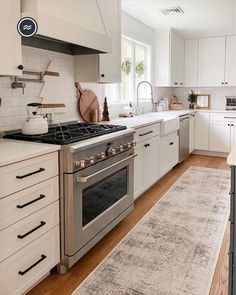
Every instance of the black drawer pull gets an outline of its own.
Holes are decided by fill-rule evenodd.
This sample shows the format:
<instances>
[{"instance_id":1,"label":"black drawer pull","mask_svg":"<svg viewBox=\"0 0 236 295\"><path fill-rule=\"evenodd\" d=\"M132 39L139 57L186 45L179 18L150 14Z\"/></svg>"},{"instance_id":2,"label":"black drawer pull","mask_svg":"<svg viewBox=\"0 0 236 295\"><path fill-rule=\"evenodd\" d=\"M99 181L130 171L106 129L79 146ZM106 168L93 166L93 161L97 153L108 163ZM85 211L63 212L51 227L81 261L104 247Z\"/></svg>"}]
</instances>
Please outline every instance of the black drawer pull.
<instances>
[{"instance_id":1,"label":"black drawer pull","mask_svg":"<svg viewBox=\"0 0 236 295\"><path fill-rule=\"evenodd\" d=\"M172 145L175 143L173 142L168 143L171 145Z\"/></svg>"},{"instance_id":2,"label":"black drawer pull","mask_svg":"<svg viewBox=\"0 0 236 295\"><path fill-rule=\"evenodd\" d=\"M46 222L42 221L41 221L39 225L34 228L26 233L22 235L18 235L17 238L22 239L24 238L35 231L40 228L46 224Z\"/></svg>"},{"instance_id":3,"label":"black drawer pull","mask_svg":"<svg viewBox=\"0 0 236 295\"><path fill-rule=\"evenodd\" d=\"M150 146L150 144L146 144L143 146L148 147Z\"/></svg>"},{"instance_id":4,"label":"black drawer pull","mask_svg":"<svg viewBox=\"0 0 236 295\"><path fill-rule=\"evenodd\" d=\"M139 136L143 136L153 133L155 131L148 131L148 132L140 134L139 135Z\"/></svg>"},{"instance_id":5,"label":"black drawer pull","mask_svg":"<svg viewBox=\"0 0 236 295\"><path fill-rule=\"evenodd\" d=\"M16 176L17 179L22 179L30 176L44 171L46 170L43 168L39 168L39 170L33 172L20 176Z\"/></svg>"},{"instance_id":6,"label":"black drawer pull","mask_svg":"<svg viewBox=\"0 0 236 295\"><path fill-rule=\"evenodd\" d=\"M17 205L16 207L20 209L21 209L29 205L42 199L46 197L45 195L41 194L39 194L41 195L37 198L29 202L22 205Z\"/></svg>"},{"instance_id":7,"label":"black drawer pull","mask_svg":"<svg viewBox=\"0 0 236 295\"><path fill-rule=\"evenodd\" d=\"M33 264L28 268L27 269L23 271L19 271L18 274L23 275L24 275L37 265L45 259L46 259L46 255L41 255L41 258Z\"/></svg>"}]
</instances>

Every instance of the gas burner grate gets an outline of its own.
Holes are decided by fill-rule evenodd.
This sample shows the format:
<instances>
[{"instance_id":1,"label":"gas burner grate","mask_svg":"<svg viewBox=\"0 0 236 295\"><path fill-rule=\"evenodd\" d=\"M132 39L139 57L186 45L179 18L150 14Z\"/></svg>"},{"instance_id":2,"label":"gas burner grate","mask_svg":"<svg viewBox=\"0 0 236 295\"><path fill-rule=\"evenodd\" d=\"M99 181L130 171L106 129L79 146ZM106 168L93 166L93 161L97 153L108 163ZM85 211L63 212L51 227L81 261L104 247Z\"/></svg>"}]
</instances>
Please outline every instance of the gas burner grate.
<instances>
[{"instance_id":1,"label":"gas burner grate","mask_svg":"<svg viewBox=\"0 0 236 295\"><path fill-rule=\"evenodd\" d=\"M58 144L62 145L69 144L87 139L98 136L106 134L123 130L127 128L126 126L115 125L99 124L94 124L84 123L73 121L73 122L58 124L51 125L49 128L48 133L40 135L25 135L20 132L20 130L7 133L4 137L7 138L22 140L29 141L41 142L54 144Z\"/></svg>"}]
</instances>

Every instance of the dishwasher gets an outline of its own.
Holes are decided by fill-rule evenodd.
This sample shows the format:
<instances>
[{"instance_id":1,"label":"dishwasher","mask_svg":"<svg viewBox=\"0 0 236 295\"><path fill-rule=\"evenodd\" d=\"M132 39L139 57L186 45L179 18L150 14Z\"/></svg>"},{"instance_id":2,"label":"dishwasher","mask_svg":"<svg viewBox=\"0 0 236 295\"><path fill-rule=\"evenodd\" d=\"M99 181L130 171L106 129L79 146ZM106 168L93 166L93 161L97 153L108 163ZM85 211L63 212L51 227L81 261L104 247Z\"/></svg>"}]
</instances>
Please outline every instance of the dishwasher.
<instances>
[{"instance_id":1,"label":"dishwasher","mask_svg":"<svg viewBox=\"0 0 236 295\"><path fill-rule=\"evenodd\" d=\"M189 144L190 138L189 140L190 126L190 116L188 115L182 115L184 116L180 116L180 121L179 140L179 163L181 163L188 157L189 153Z\"/></svg>"}]
</instances>

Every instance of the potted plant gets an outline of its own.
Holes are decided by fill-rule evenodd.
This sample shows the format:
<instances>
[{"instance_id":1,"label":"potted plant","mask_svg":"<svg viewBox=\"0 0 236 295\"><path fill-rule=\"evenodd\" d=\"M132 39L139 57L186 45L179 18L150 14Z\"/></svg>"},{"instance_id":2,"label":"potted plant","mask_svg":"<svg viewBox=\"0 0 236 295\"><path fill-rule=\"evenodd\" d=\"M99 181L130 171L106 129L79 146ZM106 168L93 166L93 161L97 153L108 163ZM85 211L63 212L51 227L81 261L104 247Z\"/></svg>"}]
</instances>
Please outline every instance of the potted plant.
<instances>
[{"instance_id":1,"label":"potted plant","mask_svg":"<svg viewBox=\"0 0 236 295\"><path fill-rule=\"evenodd\" d=\"M143 75L145 71L145 68L144 61L140 61L139 64L138 62L135 69L136 73L139 77Z\"/></svg>"},{"instance_id":2,"label":"potted plant","mask_svg":"<svg viewBox=\"0 0 236 295\"><path fill-rule=\"evenodd\" d=\"M130 59L128 58L126 58L122 63L121 67L124 74L128 76L129 76L130 72L131 72L131 68L132 64Z\"/></svg>"},{"instance_id":3,"label":"potted plant","mask_svg":"<svg viewBox=\"0 0 236 295\"><path fill-rule=\"evenodd\" d=\"M189 103L189 107L190 109L194 109L194 105L197 101L197 96L194 92L193 89L191 89L189 94L187 98L187 99Z\"/></svg>"}]
</instances>

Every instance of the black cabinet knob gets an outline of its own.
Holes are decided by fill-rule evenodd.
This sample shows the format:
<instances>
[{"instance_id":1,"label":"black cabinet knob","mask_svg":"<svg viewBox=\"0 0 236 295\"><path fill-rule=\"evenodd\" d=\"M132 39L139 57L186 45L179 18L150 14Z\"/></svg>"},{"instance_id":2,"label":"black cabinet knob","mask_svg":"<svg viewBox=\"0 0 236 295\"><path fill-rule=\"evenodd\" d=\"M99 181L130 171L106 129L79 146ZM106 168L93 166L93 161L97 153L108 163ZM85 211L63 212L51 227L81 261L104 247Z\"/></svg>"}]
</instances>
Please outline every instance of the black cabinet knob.
<instances>
[{"instance_id":1,"label":"black cabinet knob","mask_svg":"<svg viewBox=\"0 0 236 295\"><path fill-rule=\"evenodd\" d=\"M23 68L23 65L18 65L18 69L21 70L23 70L24 66Z\"/></svg>"},{"instance_id":2,"label":"black cabinet knob","mask_svg":"<svg viewBox=\"0 0 236 295\"><path fill-rule=\"evenodd\" d=\"M228 83L229 82L224 83L227 85Z\"/></svg>"},{"instance_id":3,"label":"black cabinet knob","mask_svg":"<svg viewBox=\"0 0 236 295\"><path fill-rule=\"evenodd\" d=\"M101 74L101 77L105 77L105 74Z\"/></svg>"},{"instance_id":4,"label":"black cabinet knob","mask_svg":"<svg viewBox=\"0 0 236 295\"><path fill-rule=\"evenodd\" d=\"M222 86L224 83L225 82L222 82Z\"/></svg>"},{"instance_id":5,"label":"black cabinet knob","mask_svg":"<svg viewBox=\"0 0 236 295\"><path fill-rule=\"evenodd\" d=\"M178 83L176 82L173 84L178 85Z\"/></svg>"}]
</instances>

